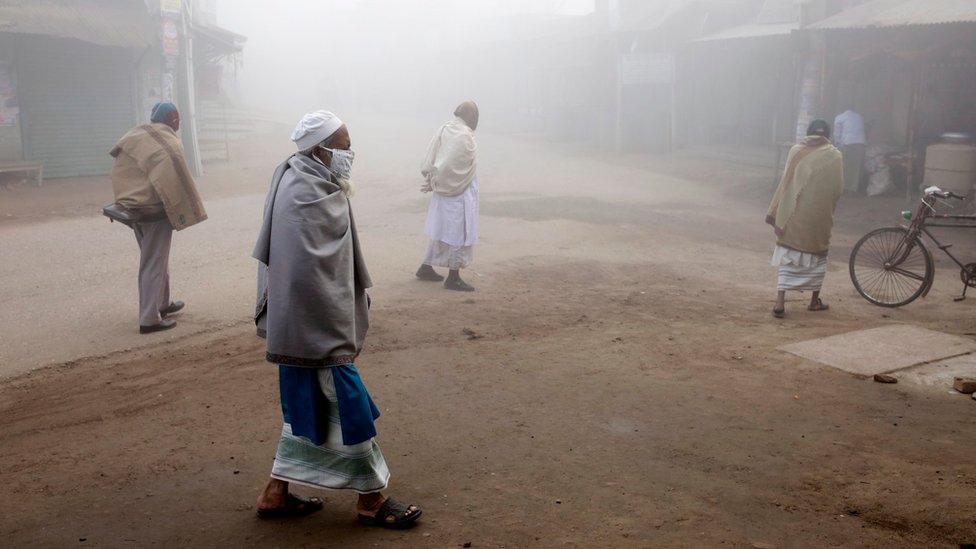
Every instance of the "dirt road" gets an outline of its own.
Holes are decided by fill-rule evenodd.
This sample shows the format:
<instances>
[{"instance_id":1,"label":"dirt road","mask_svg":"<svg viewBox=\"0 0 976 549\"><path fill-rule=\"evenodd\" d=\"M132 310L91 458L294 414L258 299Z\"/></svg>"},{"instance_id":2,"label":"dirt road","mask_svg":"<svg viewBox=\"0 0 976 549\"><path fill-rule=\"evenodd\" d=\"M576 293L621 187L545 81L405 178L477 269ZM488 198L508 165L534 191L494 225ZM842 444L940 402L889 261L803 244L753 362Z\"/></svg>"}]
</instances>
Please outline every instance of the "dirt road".
<instances>
[{"instance_id":1,"label":"dirt road","mask_svg":"<svg viewBox=\"0 0 976 549\"><path fill-rule=\"evenodd\" d=\"M902 310L881 311L855 296L842 257L866 227L892 221L901 204L851 199L841 205L834 257L825 291L830 313L809 313L794 301L784 322L769 318L776 273L768 266L771 238L761 219L770 188L767 171L685 158L603 157L521 136L481 134L482 240L470 280L480 291L471 295L455 295L411 279L423 250L423 201L416 189L416 159L432 126L360 122L352 127L361 191L354 204L375 283L372 333L359 367L382 410L379 439L394 474L390 492L426 508L421 526L405 533L367 531L355 525L352 496L326 493L327 511L295 522L261 522L252 507L269 469L280 425L275 368L262 360L262 347L248 324L254 269L247 256L274 157L288 142L262 142L234 164L217 168L202 182L212 219L176 240L173 289L191 304L177 333L140 339L134 328L134 244L71 200L40 223L17 217L0 220L5 259L2 315L4 379L0 388L0 479L9 490L0 509L0 536L16 546L366 546L473 547L775 546L780 547L951 545L976 540L973 402L938 391L876 384L778 352L784 343L890 323L910 323L961 335L976 332L971 303L952 304L958 275L945 268L927 300ZM35 203L27 190L10 191L23 211ZM60 365L22 373L52 361Z\"/></svg>"}]
</instances>

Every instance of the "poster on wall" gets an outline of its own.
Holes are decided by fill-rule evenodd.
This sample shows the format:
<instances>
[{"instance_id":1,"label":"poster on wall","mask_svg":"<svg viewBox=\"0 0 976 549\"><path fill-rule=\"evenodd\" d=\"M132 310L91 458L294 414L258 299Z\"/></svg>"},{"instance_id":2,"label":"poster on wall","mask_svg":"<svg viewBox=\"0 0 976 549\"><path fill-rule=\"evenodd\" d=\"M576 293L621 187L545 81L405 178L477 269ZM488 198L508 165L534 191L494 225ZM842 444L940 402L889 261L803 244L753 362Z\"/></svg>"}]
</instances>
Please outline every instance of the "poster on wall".
<instances>
[{"instance_id":1,"label":"poster on wall","mask_svg":"<svg viewBox=\"0 0 976 549\"><path fill-rule=\"evenodd\" d=\"M20 111L15 88L12 69L8 63L0 62L0 126L16 126L19 122Z\"/></svg>"},{"instance_id":2,"label":"poster on wall","mask_svg":"<svg viewBox=\"0 0 976 549\"><path fill-rule=\"evenodd\" d=\"M167 72L161 75L161 93L160 100L163 101L174 102L174 87L175 83L173 74Z\"/></svg>"},{"instance_id":3,"label":"poster on wall","mask_svg":"<svg viewBox=\"0 0 976 549\"><path fill-rule=\"evenodd\" d=\"M159 69L151 68L143 72L142 95L142 115L141 122L148 122L152 108L159 102L162 101L162 76Z\"/></svg>"},{"instance_id":4,"label":"poster on wall","mask_svg":"<svg viewBox=\"0 0 976 549\"><path fill-rule=\"evenodd\" d=\"M803 65L799 95L799 105L796 132L797 142L801 141L806 135L807 126L816 118L818 107L818 101L820 86L820 62L816 57L810 56Z\"/></svg>"},{"instance_id":5,"label":"poster on wall","mask_svg":"<svg viewBox=\"0 0 976 549\"><path fill-rule=\"evenodd\" d=\"M162 44L164 56L173 57L179 56L180 52L179 35L179 31L176 22L170 19L164 19L162 25Z\"/></svg>"}]
</instances>

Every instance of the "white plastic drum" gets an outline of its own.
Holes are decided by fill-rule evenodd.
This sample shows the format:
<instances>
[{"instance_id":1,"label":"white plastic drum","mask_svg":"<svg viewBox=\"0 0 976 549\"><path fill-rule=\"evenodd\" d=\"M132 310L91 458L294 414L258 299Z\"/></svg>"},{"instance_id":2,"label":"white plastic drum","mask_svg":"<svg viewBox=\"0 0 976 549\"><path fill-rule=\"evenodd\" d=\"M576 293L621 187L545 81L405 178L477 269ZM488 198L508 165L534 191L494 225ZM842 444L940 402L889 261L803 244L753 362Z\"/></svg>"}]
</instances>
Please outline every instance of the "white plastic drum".
<instances>
[{"instance_id":1,"label":"white plastic drum","mask_svg":"<svg viewBox=\"0 0 976 549\"><path fill-rule=\"evenodd\" d=\"M969 197L973 196L973 188L976 183L976 146L971 144L943 142L928 147L926 155L924 186L937 186L943 190L952 192Z\"/></svg>"}]
</instances>

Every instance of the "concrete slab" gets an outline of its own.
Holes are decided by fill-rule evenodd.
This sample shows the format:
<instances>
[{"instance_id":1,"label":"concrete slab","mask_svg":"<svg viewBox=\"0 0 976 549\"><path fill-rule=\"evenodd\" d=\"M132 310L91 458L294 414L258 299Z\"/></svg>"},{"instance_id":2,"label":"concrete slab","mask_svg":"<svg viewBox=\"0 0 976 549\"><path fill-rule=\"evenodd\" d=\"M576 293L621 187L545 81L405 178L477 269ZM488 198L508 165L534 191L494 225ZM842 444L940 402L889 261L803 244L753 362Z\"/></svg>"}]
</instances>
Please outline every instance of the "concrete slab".
<instances>
[{"instance_id":1,"label":"concrete slab","mask_svg":"<svg viewBox=\"0 0 976 549\"><path fill-rule=\"evenodd\" d=\"M892 325L883 327L858 331L786 345L778 348L783 351L857 375L870 376L879 373L887 373L976 351L976 340L933 331L910 325Z\"/></svg>"},{"instance_id":2,"label":"concrete slab","mask_svg":"<svg viewBox=\"0 0 976 549\"><path fill-rule=\"evenodd\" d=\"M914 383L921 385L942 388L946 390L952 390L955 377L976 378L976 353L957 357L917 366L901 371L897 375L900 382Z\"/></svg>"}]
</instances>

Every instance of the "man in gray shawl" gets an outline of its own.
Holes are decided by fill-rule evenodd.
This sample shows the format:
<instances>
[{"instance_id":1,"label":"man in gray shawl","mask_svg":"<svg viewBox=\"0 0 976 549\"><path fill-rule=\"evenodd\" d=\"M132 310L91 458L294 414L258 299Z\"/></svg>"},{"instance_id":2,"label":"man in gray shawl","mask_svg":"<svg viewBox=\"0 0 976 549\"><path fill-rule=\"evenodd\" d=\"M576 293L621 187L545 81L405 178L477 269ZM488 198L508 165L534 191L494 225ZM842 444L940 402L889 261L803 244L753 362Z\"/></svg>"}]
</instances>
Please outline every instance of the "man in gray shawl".
<instances>
[{"instance_id":1,"label":"man in gray shawl","mask_svg":"<svg viewBox=\"0 0 976 549\"><path fill-rule=\"evenodd\" d=\"M303 116L292 136L300 151L281 164L274 174L264 210L264 220L253 254L259 261L258 296L255 318L259 335L267 339L267 361L277 364L284 424L271 473L271 479L257 501L257 514L264 518L302 516L322 509L321 498L303 498L289 492L290 482L320 488L352 490L358 493L357 512L360 523L390 528L410 527L421 516L421 509L381 495L390 480L387 465L375 439L378 410L365 387L354 363L362 349L368 326L370 276L365 265L349 201L352 190L350 178L354 156L347 127L331 112L317 111Z\"/></svg>"}]
</instances>

